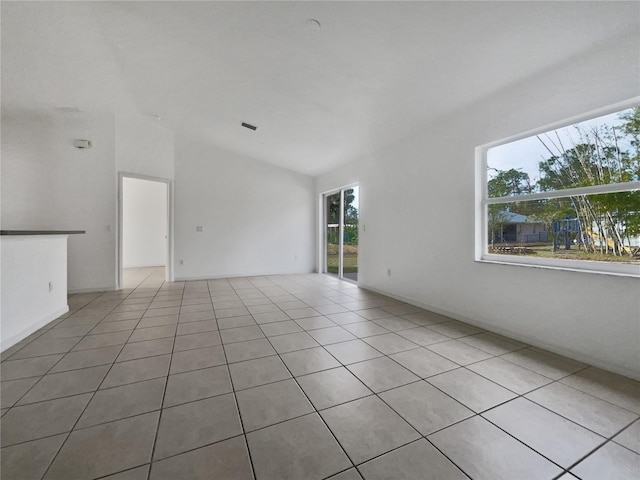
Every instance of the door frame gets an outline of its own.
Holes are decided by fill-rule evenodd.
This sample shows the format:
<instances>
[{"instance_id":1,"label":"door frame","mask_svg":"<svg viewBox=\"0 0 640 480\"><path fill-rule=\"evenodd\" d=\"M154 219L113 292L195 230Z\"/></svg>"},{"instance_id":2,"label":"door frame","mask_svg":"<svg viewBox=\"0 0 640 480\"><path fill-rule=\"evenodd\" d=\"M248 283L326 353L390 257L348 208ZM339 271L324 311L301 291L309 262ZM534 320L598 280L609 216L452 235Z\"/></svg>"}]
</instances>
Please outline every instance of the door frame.
<instances>
[{"instance_id":1,"label":"door frame","mask_svg":"<svg viewBox=\"0 0 640 480\"><path fill-rule=\"evenodd\" d=\"M332 189L321 193L319 201L320 205L321 220L319 240L319 269L321 273L328 274L327 267L327 225L328 215L326 202L326 198L340 192L339 244L338 255L338 278L345 281L358 284L358 282L344 277L343 267L344 259L344 191L356 187L359 189L359 182L355 182L341 187ZM359 217L360 215L360 206L358 206Z\"/></svg>"},{"instance_id":2,"label":"door frame","mask_svg":"<svg viewBox=\"0 0 640 480\"><path fill-rule=\"evenodd\" d=\"M174 249L173 242L173 220L172 181L169 179L120 171L118 174L118 209L116 257L116 289L120 291L123 287L123 184L125 178L129 178L156 182L166 184L166 208L167 218L166 224L167 228L166 235L167 236L165 258L165 281L170 282L174 281L173 260Z\"/></svg>"}]
</instances>

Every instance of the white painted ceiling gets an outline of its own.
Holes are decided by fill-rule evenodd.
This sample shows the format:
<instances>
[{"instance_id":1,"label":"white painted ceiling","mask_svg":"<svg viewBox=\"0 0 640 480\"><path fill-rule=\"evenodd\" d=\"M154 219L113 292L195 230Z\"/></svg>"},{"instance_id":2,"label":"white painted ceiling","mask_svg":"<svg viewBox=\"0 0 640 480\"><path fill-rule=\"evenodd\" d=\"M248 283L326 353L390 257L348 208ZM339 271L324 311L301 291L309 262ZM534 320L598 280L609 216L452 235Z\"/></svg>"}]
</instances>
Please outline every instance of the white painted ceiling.
<instances>
[{"instance_id":1,"label":"white painted ceiling","mask_svg":"<svg viewBox=\"0 0 640 480\"><path fill-rule=\"evenodd\" d=\"M640 2L155 2L2 2L2 106L5 111L51 112L57 106L75 106L84 111L125 111L132 108L143 114L161 114L163 125L173 130L187 129L226 149L309 175L318 175L392 143L449 113L566 63L606 44L640 45ZM638 50L620 52L620 61L638 61ZM259 126L255 132L239 127L242 121ZM321 29L310 28L307 19L318 19Z\"/></svg>"}]
</instances>

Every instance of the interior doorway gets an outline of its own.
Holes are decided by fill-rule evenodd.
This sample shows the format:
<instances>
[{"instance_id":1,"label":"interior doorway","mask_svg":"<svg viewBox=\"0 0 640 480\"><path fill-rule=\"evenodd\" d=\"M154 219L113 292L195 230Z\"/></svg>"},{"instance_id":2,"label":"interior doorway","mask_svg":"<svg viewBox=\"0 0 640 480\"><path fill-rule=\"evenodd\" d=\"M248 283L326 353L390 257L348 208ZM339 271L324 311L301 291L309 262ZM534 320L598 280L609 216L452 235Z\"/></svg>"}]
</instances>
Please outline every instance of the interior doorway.
<instances>
[{"instance_id":1,"label":"interior doorway","mask_svg":"<svg viewBox=\"0 0 640 480\"><path fill-rule=\"evenodd\" d=\"M323 195L324 225L323 272L354 282L358 282L359 212L359 188L356 184Z\"/></svg>"},{"instance_id":2,"label":"interior doorway","mask_svg":"<svg viewBox=\"0 0 640 480\"><path fill-rule=\"evenodd\" d=\"M171 243L170 186L170 180L125 173L119 173L119 219L117 284L119 288L135 288L142 285L160 284L171 279L170 247Z\"/></svg>"}]
</instances>

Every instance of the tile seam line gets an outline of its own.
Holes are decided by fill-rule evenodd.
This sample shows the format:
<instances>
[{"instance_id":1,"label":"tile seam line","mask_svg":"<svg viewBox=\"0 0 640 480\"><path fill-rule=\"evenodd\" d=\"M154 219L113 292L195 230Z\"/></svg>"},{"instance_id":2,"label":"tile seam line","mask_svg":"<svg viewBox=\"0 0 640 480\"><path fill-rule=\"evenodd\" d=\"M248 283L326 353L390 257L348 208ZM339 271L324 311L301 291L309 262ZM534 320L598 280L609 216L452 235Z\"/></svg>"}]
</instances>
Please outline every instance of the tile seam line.
<instances>
[{"instance_id":1,"label":"tile seam line","mask_svg":"<svg viewBox=\"0 0 640 480\"><path fill-rule=\"evenodd\" d=\"M532 399L525 397L532 391L525 394L520 396L521 397L548 411L557 415L564 419L585 429L608 440L611 440L617 435L634 423L640 418L640 415L634 413L635 417L631 422L627 424L611 436L608 436L598 432L589 427L569 418L562 414L557 412L546 406ZM533 391L539 390L552 384L547 384ZM618 408L623 408L616 405L611 405Z\"/></svg>"},{"instance_id":2,"label":"tile seam line","mask_svg":"<svg viewBox=\"0 0 640 480\"><path fill-rule=\"evenodd\" d=\"M100 387L104 382L115 364L115 360L109 367L109 368L99 384L97 389L92 393L87 403L82 410L82 411L75 421L71 429L67 435L65 439L60 446L44 472L41 478L45 478L48 472L54 464L60 453L68 441L78 423L88 408ZM126 344L126 341L122 346L116 358L121 354L123 349ZM128 338L130 338L132 331Z\"/></svg>"},{"instance_id":3,"label":"tile seam line","mask_svg":"<svg viewBox=\"0 0 640 480\"><path fill-rule=\"evenodd\" d=\"M79 338L70 349L63 353L53 354L51 355L57 355L61 354L63 356L55 362L41 377L36 383L35 383L19 398L14 403L9 409L19 405L16 404L33 389L37 385L43 380L46 375L50 374L51 370L56 367L58 363L59 363L65 358L67 354L71 353L76 346L85 338L89 336L91 330L86 334L79 337L69 337L72 338ZM37 358L44 357L50 355L42 355L34 357L28 357L21 359L16 360L21 360L31 358ZM57 327L55 325L50 328L45 330L42 334L45 334L52 329ZM13 355L12 355L7 359L5 361L10 360ZM41 335L34 339L40 338ZM52 322L56 322L55 318ZM5 362L0 362L0 365ZM19 353L20 349L19 351L14 353ZM56 372L59 373L64 373L62 372ZM30 378L35 378L33 377L27 377ZM92 329L96 327L94 326ZM90 367L85 367L88 368ZM108 370L107 373L108 375Z\"/></svg>"},{"instance_id":4,"label":"tile seam line","mask_svg":"<svg viewBox=\"0 0 640 480\"><path fill-rule=\"evenodd\" d=\"M624 427L618 432L612 435L610 439L609 437L609 440L605 440L605 442L604 443L600 445L600 447L596 448L594 451L600 448L604 445L610 441L614 441L612 439L621 432L627 428L632 424L636 421L635 420L630 423L630 424L625 427ZM576 373L580 372L585 369L589 368L589 366L585 366L587 367L583 367L583 369L577 371L569 374L564 377L562 377L558 379L552 379L552 380L550 383L550 384L558 382L561 383L560 381L563 379L568 377ZM486 352L491 354L493 358L499 357L507 354L494 355L489 352ZM587 392L584 392L578 389L575 389L585 394L592 396L593 396ZM48 330L49 332L51 328L55 328L55 326L54 326L47 329L43 332L46 333ZM531 370L526 367L522 367L521 365L515 364L516 365L522 368L529 370ZM611 403L606 400L594 396L596 398L597 398L608 403ZM33 341L35 340L40 337L37 337L30 341ZM619 408L623 408L624 407L619 407L618 405L614 404L611 405L618 406ZM524 395L524 394L522 395L518 395L518 397L523 397ZM281 356L281 354L277 353L278 356ZM520 347L523 348L530 348L528 347ZM537 389L535 389L531 391L535 391ZM206 347L200 347L203 348L208 348ZM416 325L419 327L420 327L420 325ZM547 408L543 406L541 406L544 408ZM7 359L10 360L10 357ZM32 357L27 357L30 358L34 358ZM520 442L523 443L525 446L524 442ZM462 337L460 338L464 338L466 337ZM225 352L225 356L226 358L226 354ZM487 379L491 381L493 380ZM503 385L497 384L501 386ZM538 388L542 388L544 387L540 387ZM527 447L530 448L532 447L528 447L528 444ZM361 337L357 337L360 338L361 340ZM487 411L490 410L489 408ZM589 453L587 456L590 455ZM365 321L367 320L365 319L364 319ZM506 432L507 434L509 433L507 432ZM506 352L509 353L511 352ZM384 355L387 356L389 355ZM512 363L514 362L509 362ZM89 368L91 367L86 367ZM536 373L538 372L533 372ZM570 385L565 385L568 386ZM507 387L502 387L505 388ZM529 393L531 392L526 392ZM494 408L496 407L491 407ZM555 413L557 412L552 412ZM60 434L55 434L58 435ZM138 467L133 467L136 468ZM572 468L574 467L569 467ZM91 303L90 301L89 303ZM15 353L17 353L16 351ZM484 361L483 359L482 361ZM476 361L475 363L477 363ZM532 369L531 371L533 371ZM496 383L495 381L494 383ZM483 411L482 413L484 413ZM632 413L634 413L633 411ZM573 423L575 423L574 421ZM499 426L498 428L500 428ZM45 436L44 438L46 438ZM582 461L581 459L580 461ZM64 357L64 354L63 355ZM168 375L167 376L168 378Z\"/></svg>"},{"instance_id":5,"label":"tile seam line","mask_svg":"<svg viewBox=\"0 0 640 480\"><path fill-rule=\"evenodd\" d=\"M316 415L320 420L347 459L351 464L353 468L355 465L351 457L349 456L344 447L339 441L335 434L329 427L325 420L316 408L311 400L307 394L293 375L291 371L284 361L282 360L281 355L274 346L271 341L267 337L267 339L283 364L293 379L297 386L304 396L314 412L306 414L309 415ZM325 346L319 346L323 348ZM289 351L284 353L290 353ZM341 364L343 363L337 361ZM331 355L329 351L328 353Z\"/></svg>"},{"instance_id":6,"label":"tile seam line","mask_svg":"<svg viewBox=\"0 0 640 480\"><path fill-rule=\"evenodd\" d=\"M177 335L174 333L170 357L169 358L169 364L167 367L162 398L160 404L160 410L155 428L154 437L150 453L149 454L149 460L150 466L147 475L147 480L150 480L153 459L155 455L162 417L163 417L164 404L169 381L169 376L173 359L173 354L175 350L175 346ZM184 288L183 290L181 298L184 296ZM165 281L161 284L164 285ZM176 327L176 333L177 331L177 325Z\"/></svg>"},{"instance_id":7,"label":"tile seam line","mask_svg":"<svg viewBox=\"0 0 640 480\"><path fill-rule=\"evenodd\" d=\"M226 351L221 337L221 344L228 376L229 376L231 388L235 406L237 412L243 439L246 450L253 479L257 479L256 475L255 468L251 452L249 446L243 419L236 394L232 375L230 370ZM211 299L211 291L207 282L207 286ZM219 326L216 319L216 325Z\"/></svg>"},{"instance_id":8,"label":"tile seam line","mask_svg":"<svg viewBox=\"0 0 640 480\"><path fill-rule=\"evenodd\" d=\"M587 457L599 449L605 444L609 442L609 441L606 437L602 437L603 441L596 447L592 449L589 453L582 457L576 462L569 467L564 467L541 452L537 450L498 425L488 418L484 417L483 413L486 412L482 412L477 415L479 416L524 446L558 467L566 472L568 471ZM505 402L499 405L493 408L496 408L509 402Z\"/></svg>"}]
</instances>

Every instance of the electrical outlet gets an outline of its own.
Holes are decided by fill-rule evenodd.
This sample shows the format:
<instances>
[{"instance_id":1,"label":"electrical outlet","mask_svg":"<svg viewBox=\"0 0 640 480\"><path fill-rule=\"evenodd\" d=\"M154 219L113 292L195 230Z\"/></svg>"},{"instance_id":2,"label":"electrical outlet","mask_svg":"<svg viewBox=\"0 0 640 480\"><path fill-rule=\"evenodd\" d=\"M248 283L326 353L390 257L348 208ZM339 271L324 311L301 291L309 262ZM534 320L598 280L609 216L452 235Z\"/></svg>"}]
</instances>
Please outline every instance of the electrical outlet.
<instances>
[{"instance_id":1,"label":"electrical outlet","mask_svg":"<svg viewBox=\"0 0 640 480\"><path fill-rule=\"evenodd\" d=\"M53 282L49 282L49 292L52 292L54 286Z\"/></svg>"},{"instance_id":2,"label":"electrical outlet","mask_svg":"<svg viewBox=\"0 0 640 480\"><path fill-rule=\"evenodd\" d=\"M184 264L184 261L183 260L179 260L179 264L182 265Z\"/></svg>"},{"instance_id":3,"label":"electrical outlet","mask_svg":"<svg viewBox=\"0 0 640 480\"><path fill-rule=\"evenodd\" d=\"M388 268L387 270L387 274L390 278L391 274L391 268Z\"/></svg>"},{"instance_id":4,"label":"electrical outlet","mask_svg":"<svg viewBox=\"0 0 640 480\"><path fill-rule=\"evenodd\" d=\"M196 226L196 231L199 232L203 232L203 226Z\"/></svg>"}]
</instances>

